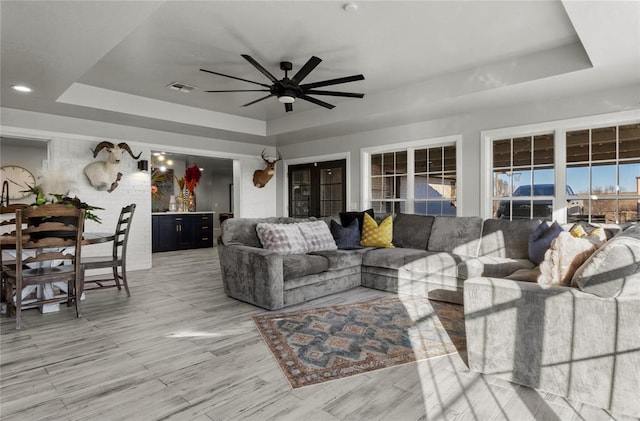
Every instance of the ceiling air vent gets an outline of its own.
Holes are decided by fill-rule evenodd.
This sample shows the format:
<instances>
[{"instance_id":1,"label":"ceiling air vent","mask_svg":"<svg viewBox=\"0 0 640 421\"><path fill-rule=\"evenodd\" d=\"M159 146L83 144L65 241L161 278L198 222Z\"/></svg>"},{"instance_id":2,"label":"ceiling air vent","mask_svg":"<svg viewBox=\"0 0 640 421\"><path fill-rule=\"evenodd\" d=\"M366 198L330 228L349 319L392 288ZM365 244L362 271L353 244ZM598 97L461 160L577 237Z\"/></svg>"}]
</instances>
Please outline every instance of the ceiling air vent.
<instances>
[{"instance_id":1,"label":"ceiling air vent","mask_svg":"<svg viewBox=\"0 0 640 421\"><path fill-rule=\"evenodd\" d=\"M168 88L182 92L188 93L198 89L198 87L190 85L180 82L172 82L171 84L167 85Z\"/></svg>"}]
</instances>

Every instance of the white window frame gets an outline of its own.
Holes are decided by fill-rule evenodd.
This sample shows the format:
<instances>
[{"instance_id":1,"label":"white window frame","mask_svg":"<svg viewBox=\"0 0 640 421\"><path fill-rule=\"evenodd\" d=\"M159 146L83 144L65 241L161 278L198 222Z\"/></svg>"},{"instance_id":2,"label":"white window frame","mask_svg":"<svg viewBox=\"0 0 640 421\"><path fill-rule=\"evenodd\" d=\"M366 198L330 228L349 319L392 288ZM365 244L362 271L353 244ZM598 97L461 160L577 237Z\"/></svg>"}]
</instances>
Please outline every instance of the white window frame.
<instances>
[{"instance_id":1,"label":"white window frame","mask_svg":"<svg viewBox=\"0 0 640 421\"><path fill-rule=\"evenodd\" d=\"M369 209L372 200L370 188L371 172L371 155L382 153L407 151L407 197L405 201L405 212L409 213L413 213L415 200L414 182L415 172L415 150L429 148L444 146L455 146L456 150L456 199L457 209L456 214L460 214L459 209L463 209L462 204L463 190L460 182L462 175L462 168L460 165L462 161L461 135L453 135L447 136L389 144L365 148L361 148L360 158L361 168L361 186L360 209Z\"/></svg>"},{"instance_id":2,"label":"white window frame","mask_svg":"<svg viewBox=\"0 0 640 421\"><path fill-rule=\"evenodd\" d=\"M547 133L554 133L554 185L559 186L566 186L566 133L570 131L599 128L599 127L614 126L636 123L640 121L640 109L569 119L559 120L535 124L481 131L481 215L483 219L493 218L493 188L492 181L493 161L492 148L494 140L531 136ZM552 219L561 223L566 223L567 219L564 204L567 200L566 193L566 188L556 189Z\"/></svg>"}]
</instances>

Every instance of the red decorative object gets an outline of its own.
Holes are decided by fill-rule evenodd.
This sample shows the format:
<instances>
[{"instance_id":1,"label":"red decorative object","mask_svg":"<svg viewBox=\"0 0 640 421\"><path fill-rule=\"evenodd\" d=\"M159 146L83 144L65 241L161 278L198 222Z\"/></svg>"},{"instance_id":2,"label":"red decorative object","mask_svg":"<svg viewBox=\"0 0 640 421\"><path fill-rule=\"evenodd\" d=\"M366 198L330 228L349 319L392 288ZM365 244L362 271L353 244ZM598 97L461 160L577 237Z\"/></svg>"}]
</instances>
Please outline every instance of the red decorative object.
<instances>
[{"instance_id":1,"label":"red decorative object","mask_svg":"<svg viewBox=\"0 0 640 421\"><path fill-rule=\"evenodd\" d=\"M191 195L193 193L195 188L199 182L202 175L202 173L196 163L194 165L186 169L184 178L185 182L185 186Z\"/></svg>"}]
</instances>

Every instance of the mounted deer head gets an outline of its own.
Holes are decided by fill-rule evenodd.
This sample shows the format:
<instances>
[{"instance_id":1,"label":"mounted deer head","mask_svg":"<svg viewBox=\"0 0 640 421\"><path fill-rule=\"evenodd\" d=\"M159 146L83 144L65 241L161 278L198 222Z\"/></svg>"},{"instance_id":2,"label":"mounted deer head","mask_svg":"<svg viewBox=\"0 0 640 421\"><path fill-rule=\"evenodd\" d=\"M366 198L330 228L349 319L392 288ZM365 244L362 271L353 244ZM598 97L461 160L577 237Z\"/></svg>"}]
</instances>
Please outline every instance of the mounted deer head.
<instances>
[{"instance_id":1,"label":"mounted deer head","mask_svg":"<svg viewBox=\"0 0 640 421\"><path fill-rule=\"evenodd\" d=\"M267 163L265 168L260 170L256 170L253 175L253 180L254 186L259 188L263 188L273 176L275 173L275 163L283 159L279 152L277 152L277 159L272 161L268 160L265 155L266 149L261 152L262 159Z\"/></svg>"}]
</instances>

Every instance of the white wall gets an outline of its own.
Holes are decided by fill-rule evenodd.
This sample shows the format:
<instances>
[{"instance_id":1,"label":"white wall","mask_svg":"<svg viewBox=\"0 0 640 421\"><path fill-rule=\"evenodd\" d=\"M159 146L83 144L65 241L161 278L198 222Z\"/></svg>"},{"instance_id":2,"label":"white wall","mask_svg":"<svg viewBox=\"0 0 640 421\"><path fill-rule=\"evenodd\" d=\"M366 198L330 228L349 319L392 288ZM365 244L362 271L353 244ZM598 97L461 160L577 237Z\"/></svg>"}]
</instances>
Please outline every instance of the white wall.
<instances>
[{"instance_id":1,"label":"white wall","mask_svg":"<svg viewBox=\"0 0 640 421\"><path fill-rule=\"evenodd\" d=\"M103 221L101 225L88 221L86 231L110 232L114 230L121 208L129 203L136 203L137 207L129 239L128 265L131 270L151 268L151 217L150 172L138 172L136 161L127 156L122 160L121 168L124 175L117 188L111 193L97 190L90 185L83 172L83 167L94 160L90 150L100 141L127 142L136 154L142 152L140 159L150 160L150 152L167 146L177 153L234 159L234 179L238 198L235 202L235 208L239 216L261 217L274 215L276 210L275 182L261 190L254 188L251 178L254 170L264 166L259 154L268 145L256 145L203 137L191 136L127 126L13 109L1 108L0 113L0 136L49 140L49 168L64 168L78 180L78 196L87 203L105 208L97 212ZM110 244L90 246L84 252L88 255L110 253ZM104 152L97 159L105 159Z\"/></svg>"},{"instance_id":2,"label":"white wall","mask_svg":"<svg viewBox=\"0 0 640 421\"><path fill-rule=\"evenodd\" d=\"M18 146L8 145L0 138L0 166L11 165L18 165L30 171L35 176L37 176L37 171L46 163L47 157L47 142L40 142L36 145Z\"/></svg>"},{"instance_id":3,"label":"white wall","mask_svg":"<svg viewBox=\"0 0 640 421\"><path fill-rule=\"evenodd\" d=\"M481 155L480 132L484 130L607 113L640 108L640 98L638 92L638 87L634 85L594 92L579 96L564 98L556 98L543 102L515 104L505 108L487 108L481 111L456 115L400 126L295 144L277 147L286 160L331 153L349 152L351 157L351 169L347 179L351 189L351 201L360 203L361 193L361 171L360 148L434 138L452 135L462 135L462 162L458 162L458 179L459 215L464 216L480 215L481 209L480 184L481 174ZM277 214L284 215L283 197L287 188L284 184L283 166L278 166Z\"/></svg>"}]
</instances>

